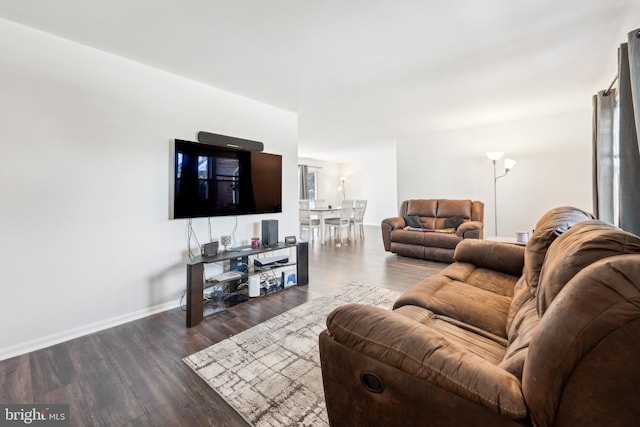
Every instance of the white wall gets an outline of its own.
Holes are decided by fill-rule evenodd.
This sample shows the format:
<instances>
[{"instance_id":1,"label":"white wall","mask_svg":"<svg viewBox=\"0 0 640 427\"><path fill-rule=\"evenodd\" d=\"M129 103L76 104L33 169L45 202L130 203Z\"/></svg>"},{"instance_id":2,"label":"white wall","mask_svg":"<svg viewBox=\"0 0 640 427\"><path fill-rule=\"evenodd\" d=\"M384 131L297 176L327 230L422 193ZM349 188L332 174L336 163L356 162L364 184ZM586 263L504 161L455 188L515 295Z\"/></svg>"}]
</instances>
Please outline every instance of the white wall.
<instances>
[{"instance_id":1,"label":"white wall","mask_svg":"<svg viewBox=\"0 0 640 427\"><path fill-rule=\"evenodd\" d=\"M398 141L398 201L413 198L459 198L479 200L485 202L485 236L494 236L493 171L491 161L486 158L486 151L504 151L506 156L518 162L507 176L497 181L498 234L502 236L515 236L515 231L531 231L542 214L553 207L571 205L588 211L592 211L591 182L591 111L586 109L582 111L434 134ZM585 98L585 105L590 105L589 100Z\"/></svg>"},{"instance_id":2,"label":"white wall","mask_svg":"<svg viewBox=\"0 0 640 427\"><path fill-rule=\"evenodd\" d=\"M1 311L0 358L4 358L99 329L176 305L185 289L185 220L168 221L169 145L172 138L194 139L197 131L202 130L262 141L267 152L283 154L283 214L238 217L237 243L259 233L261 218L280 218L280 236L297 233L297 118L294 114L0 19L0 150L3 162L0 171L0 279ZM233 232L235 218L213 219L214 237ZM206 219L193 220L201 242L208 236Z\"/></svg>"},{"instance_id":3,"label":"white wall","mask_svg":"<svg viewBox=\"0 0 640 427\"><path fill-rule=\"evenodd\" d=\"M389 217L397 215L398 210L397 195L397 180L396 145L394 141L388 141L378 144L372 144L370 148L344 158L348 161L340 164L340 176L345 176L347 180L345 186L347 199L367 199L367 208L365 213L364 222L366 224L379 226L383 219Z\"/></svg>"}]
</instances>

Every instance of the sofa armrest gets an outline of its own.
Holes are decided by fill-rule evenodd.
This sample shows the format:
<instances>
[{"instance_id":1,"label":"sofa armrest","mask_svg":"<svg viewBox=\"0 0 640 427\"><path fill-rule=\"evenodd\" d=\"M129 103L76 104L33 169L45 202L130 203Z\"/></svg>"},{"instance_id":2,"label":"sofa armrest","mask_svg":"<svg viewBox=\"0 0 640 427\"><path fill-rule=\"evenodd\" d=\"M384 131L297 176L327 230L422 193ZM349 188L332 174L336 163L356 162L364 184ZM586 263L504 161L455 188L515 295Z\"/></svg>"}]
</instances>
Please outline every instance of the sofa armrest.
<instances>
[{"instance_id":1,"label":"sofa armrest","mask_svg":"<svg viewBox=\"0 0 640 427\"><path fill-rule=\"evenodd\" d=\"M466 239L457 244L454 254L454 260L457 262L463 262L472 264L478 267L494 270L514 276L521 276L523 272L525 247L493 241L473 239Z\"/></svg>"},{"instance_id":2,"label":"sofa armrest","mask_svg":"<svg viewBox=\"0 0 640 427\"><path fill-rule=\"evenodd\" d=\"M490 410L499 415L515 419L526 418L527 410L519 382L515 376L472 353L460 345L448 339L446 335L423 324L394 312L371 306L350 304L339 307L329 314L327 321L328 332L335 341L359 353L372 358Z\"/></svg>"},{"instance_id":3,"label":"sofa armrest","mask_svg":"<svg viewBox=\"0 0 640 427\"><path fill-rule=\"evenodd\" d=\"M483 222L477 221L468 221L463 223L457 228L456 233L458 236L464 239L468 238L472 238L479 239L483 237L483 229L484 225Z\"/></svg>"},{"instance_id":4,"label":"sofa armrest","mask_svg":"<svg viewBox=\"0 0 640 427\"><path fill-rule=\"evenodd\" d=\"M404 218L400 217L391 217L382 220L381 225L381 229L384 247L386 251L390 251L391 239L391 232L396 229L401 229L405 227L405 223Z\"/></svg>"}]
</instances>

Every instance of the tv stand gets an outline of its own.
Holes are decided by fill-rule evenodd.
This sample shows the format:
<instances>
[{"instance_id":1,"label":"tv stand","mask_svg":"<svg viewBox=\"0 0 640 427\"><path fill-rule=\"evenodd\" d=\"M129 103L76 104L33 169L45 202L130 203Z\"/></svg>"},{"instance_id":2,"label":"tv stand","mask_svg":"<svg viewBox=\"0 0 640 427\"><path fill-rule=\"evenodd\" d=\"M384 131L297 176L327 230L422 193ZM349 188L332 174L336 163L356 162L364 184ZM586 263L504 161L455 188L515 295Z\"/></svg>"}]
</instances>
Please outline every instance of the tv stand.
<instances>
[{"instance_id":1,"label":"tv stand","mask_svg":"<svg viewBox=\"0 0 640 427\"><path fill-rule=\"evenodd\" d=\"M286 267L296 267L297 285L308 285L308 242L299 242L297 243L279 243L275 245L252 247L246 247L233 248L227 251L221 252L214 256L196 256L187 265L186 317L186 326L191 327L200 323L205 316L204 292L205 288L204 273L204 265L210 263L224 263L228 260L231 265L247 262L250 256L255 256L269 252L287 249L295 251L295 262L290 262L284 265L265 266L261 268L250 265L246 265L246 271L242 271L240 277L235 276L231 279L235 288L239 285L246 285L249 275L258 274L271 268L276 269ZM228 295L232 302L238 303L248 299L239 294Z\"/></svg>"}]
</instances>

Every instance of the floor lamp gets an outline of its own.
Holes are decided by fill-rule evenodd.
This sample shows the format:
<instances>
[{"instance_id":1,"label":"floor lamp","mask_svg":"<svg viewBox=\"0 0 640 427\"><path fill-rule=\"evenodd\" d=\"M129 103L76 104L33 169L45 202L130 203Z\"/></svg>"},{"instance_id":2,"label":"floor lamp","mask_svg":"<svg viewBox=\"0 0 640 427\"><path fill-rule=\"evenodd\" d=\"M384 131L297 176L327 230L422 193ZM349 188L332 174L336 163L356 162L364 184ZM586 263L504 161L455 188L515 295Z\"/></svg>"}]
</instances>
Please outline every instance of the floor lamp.
<instances>
[{"instance_id":1,"label":"floor lamp","mask_svg":"<svg viewBox=\"0 0 640 427\"><path fill-rule=\"evenodd\" d=\"M489 159L493 162L494 184L493 193L494 191L494 224L495 236L498 237L497 218L497 180L507 175L508 172L515 166L516 162L511 159L505 158L504 162L504 166L505 170L503 174L498 176L496 168L496 161L502 158L505 152L487 152L486 154Z\"/></svg>"},{"instance_id":2,"label":"floor lamp","mask_svg":"<svg viewBox=\"0 0 640 427\"><path fill-rule=\"evenodd\" d=\"M342 176L340 177L339 178L342 184L338 187L338 191L342 191L343 199L344 200L346 200L346 187L345 185L346 177Z\"/></svg>"}]
</instances>

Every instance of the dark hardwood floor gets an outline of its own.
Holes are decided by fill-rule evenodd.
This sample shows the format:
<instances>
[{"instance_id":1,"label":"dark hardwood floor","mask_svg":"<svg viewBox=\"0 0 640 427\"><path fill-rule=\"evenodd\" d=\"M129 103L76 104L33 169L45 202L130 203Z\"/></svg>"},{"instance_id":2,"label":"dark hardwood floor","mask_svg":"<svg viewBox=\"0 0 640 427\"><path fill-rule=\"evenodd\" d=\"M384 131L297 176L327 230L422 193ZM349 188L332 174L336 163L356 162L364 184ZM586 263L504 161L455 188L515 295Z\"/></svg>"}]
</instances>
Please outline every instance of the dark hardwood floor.
<instances>
[{"instance_id":1,"label":"dark hardwood floor","mask_svg":"<svg viewBox=\"0 0 640 427\"><path fill-rule=\"evenodd\" d=\"M352 281L403 291L416 282L441 270L444 264L400 257L384 252L379 227L366 226L365 238L340 247L331 242L325 245L315 242L309 249L310 285L290 288L269 296L252 300L207 318L194 328L185 328L185 311L177 308L47 348L0 362L0 403L62 403L70 405L70 424L76 426L197 426L201 425L224 426L247 426L246 422L222 399L182 362L183 358L318 296L326 294Z\"/></svg>"}]
</instances>

